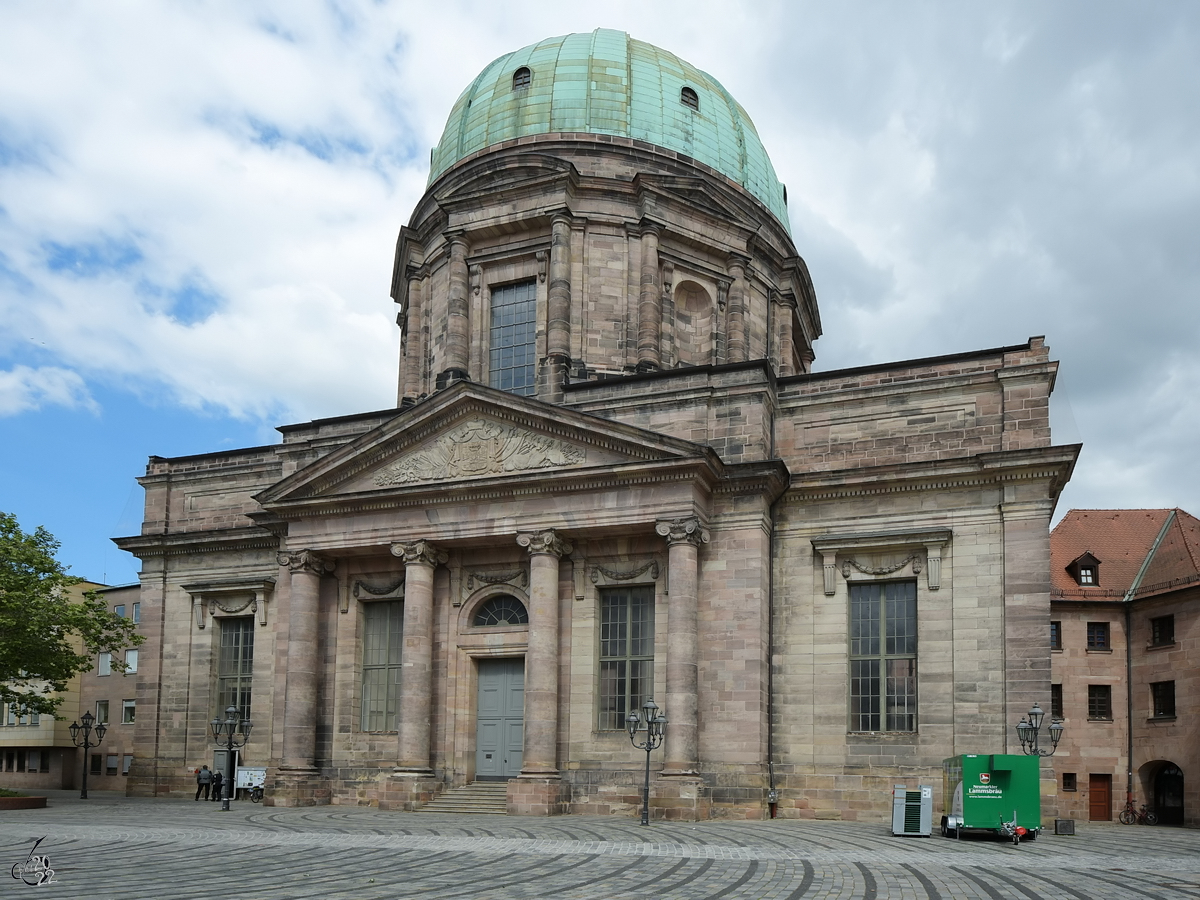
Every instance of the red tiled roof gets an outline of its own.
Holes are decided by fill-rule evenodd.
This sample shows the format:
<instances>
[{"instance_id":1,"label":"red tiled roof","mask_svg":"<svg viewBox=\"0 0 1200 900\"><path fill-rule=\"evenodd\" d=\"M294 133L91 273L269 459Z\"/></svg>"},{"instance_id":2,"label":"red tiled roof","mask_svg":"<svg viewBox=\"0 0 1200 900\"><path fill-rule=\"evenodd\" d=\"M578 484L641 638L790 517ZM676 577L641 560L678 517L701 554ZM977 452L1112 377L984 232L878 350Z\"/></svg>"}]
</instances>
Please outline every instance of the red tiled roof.
<instances>
[{"instance_id":1,"label":"red tiled roof","mask_svg":"<svg viewBox=\"0 0 1200 900\"><path fill-rule=\"evenodd\" d=\"M1051 586L1055 594L1075 597L1120 598L1131 587L1172 509L1144 509L1140 510L1070 510L1051 533ZM1137 597L1146 596L1200 581L1200 520L1179 509L1139 587ZM1099 561L1099 583L1094 587L1081 587L1065 569L1071 562L1089 550Z\"/></svg>"}]
</instances>

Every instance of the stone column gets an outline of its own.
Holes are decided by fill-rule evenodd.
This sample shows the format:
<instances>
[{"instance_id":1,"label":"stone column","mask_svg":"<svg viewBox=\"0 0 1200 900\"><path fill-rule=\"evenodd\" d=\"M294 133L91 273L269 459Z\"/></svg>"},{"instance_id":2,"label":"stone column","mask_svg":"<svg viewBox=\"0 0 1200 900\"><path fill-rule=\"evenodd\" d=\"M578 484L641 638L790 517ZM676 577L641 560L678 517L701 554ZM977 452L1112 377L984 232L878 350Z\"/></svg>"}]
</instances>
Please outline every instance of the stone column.
<instances>
[{"instance_id":1,"label":"stone column","mask_svg":"<svg viewBox=\"0 0 1200 900\"><path fill-rule=\"evenodd\" d=\"M446 236L450 246L449 275L449 286L447 306L447 330L445 359L442 370L437 377L436 387L440 389L448 386L456 381L468 379L470 338L469 293L469 273L466 259L469 247L461 233L454 233Z\"/></svg>"},{"instance_id":2,"label":"stone column","mask_svg":"<svg viewBox=\"0 0 1200 900\"><path fill-rule=\"evenodd\" d=\"M518 534L516 541L530 553L530 607L525 679L525 719L522 775L557 776L558 696L559 661L559 565L561 556L571 552L571 545L557 536L553 529L538 532Z\"/></svg>"},{"instance_id":3,"label":"stone column","mask_svg":"<svg viewBox=\"0 0 1200 900\"><path fill-rule=\"evenodd\" d=\"M287 661L283 743L283 763L290 767L307 767L315 765L315 750L319 655L318 650L319 589L321 576L333 571L335 564L309 549L277 554L279 564L288 568L290 576L288 653Z\"/></svg>"},{"instance_id":4,"label":"stone column","mask_svg":"<svg viewBox=\"0 0 1200 900\"><path fill-rule=\"evenodd\" d=\"M551 229L551 244L549 266L549 283L547 303L547 367L546 400L557 403L562 401L563 385L570 366L571 272L571 228L569 216L560 212L553 217Z\"/></svg>"},{"instance_id":5,"label":"stone column","mask_svg":"<svg viewBox=\"0 0 1200 900\"><path fill-rule=\"evenodd\" d=\"M657 522L656 532L667 540L668 548L668 621L665 711L669 721L665 743L665 763L663 775L698 775L698 546L709 541L709 534L695 517Z\"/></svg>"},{"instance_id":6,"label":"stone column","mask_svg":"<svg viewBox=\"0 0 1200 900\"><path fill-rule=\"evenodd\" d=\"M391 553L405 561L405 585L403 619L402 669L398 723L398 746L397 771L423 775L431 774L430 761L431 739L433 615L433 577L435 566L447 561L447 554L424 540L391 545Z\"/></svg>"},{"instance_id":7,"label":"stone column","mask_svg":"<svg viewBox=\"0 0 1200 900\"><path fill-rule=\"evenodd\" d=\"M657 371L660 367L661 309L661 295L658 244L660 230L657 226L645 225L641 233L641 287L639 301L637 349L637 372Z\"/></svg>"},{"instance_id":8,"label":"stone column","mask_svg":"<svg viewBox=\"0 0 1200 900\"><path fill-rule=\"evenodd\" d=\"M747 287L746 268L749 260L740 256L732 256L727 269L732 278L728 303L728 362L733 363L744 362L747 358L747 339L745 325L745 307Z\"/></svg>"},{"instance_id":9,"label":"stone column","mask_svg":"<svg viewBox=\"0 0 1200 900\"><path fill-rule=\"evenodd\" d=\"M421 358L423 354L421 302L421 291L422 281L413 269L409 274L405 306L401 314L403 318L403 341L399 377L398 406L404 406L406 399L410 406L420 394Z\"/></svg>"},{"instance_id":10,"label":"stone column","mask_svg":"<svg viewBox=\"0 0 1200 900\"><path fill-rule=\"evenodd\" d=\"M778 361L778 377L786 377L797 374L794 361L795 353L793 333L793 319L796 302L794 297L777 293L775 297L777 302Z\"/></svg>"}]
</instances>

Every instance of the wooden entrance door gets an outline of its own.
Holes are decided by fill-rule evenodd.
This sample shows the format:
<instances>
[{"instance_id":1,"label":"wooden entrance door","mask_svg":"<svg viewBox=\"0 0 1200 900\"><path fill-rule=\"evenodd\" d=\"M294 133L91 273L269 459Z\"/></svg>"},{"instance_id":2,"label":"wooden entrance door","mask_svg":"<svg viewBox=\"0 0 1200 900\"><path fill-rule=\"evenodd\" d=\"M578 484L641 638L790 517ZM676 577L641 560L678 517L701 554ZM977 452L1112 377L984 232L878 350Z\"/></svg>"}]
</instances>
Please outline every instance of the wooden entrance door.
<instances>
[{"instance_id":1,"label":"wooden entrance door","mask_svg":"<svg viewBox=\"0 0 1200 900\"><path fill-rule=\"evenodd\" d=\"M1111 821L1112 815L1111 774L1089 774L1089 820L1094 821Z\"/></svg>"},{"instance_id":2,"label":"wooden entrance door","mask_svg":"<svg viewBox=\"0 0 1200 900\"><path fill-rule=\"evenodd\" d=\"M503 659L499 660L480 660L478 670L476 780L505 780L519 774L522 766L523 740L523 659Z\"/></svg>"}]
</instances>

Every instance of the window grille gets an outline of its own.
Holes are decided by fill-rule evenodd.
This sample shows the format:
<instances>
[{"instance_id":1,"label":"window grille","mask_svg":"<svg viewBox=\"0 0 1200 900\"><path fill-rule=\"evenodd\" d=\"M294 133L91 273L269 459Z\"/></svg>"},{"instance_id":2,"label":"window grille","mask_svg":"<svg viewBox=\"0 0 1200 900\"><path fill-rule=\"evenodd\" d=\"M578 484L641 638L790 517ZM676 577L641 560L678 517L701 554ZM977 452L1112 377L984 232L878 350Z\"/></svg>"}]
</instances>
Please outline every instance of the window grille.
<instances>
[{"instance_id":1,"label":"window grille","mask_svg":"<svg viewBox=\"0 0 1200 900\"><path fill-rule=\"evenodd\" d=\"M510 393L529 396L535 393L536 281L530 281L494 289L491 293L491 318L489 364L491 386Z\"/></svg>"},{"instance_id":2,"label":"window grille","mask_svg":"<svg viewBox=\"0 0 1200 900\"><path fill-rule=\"evenodd\" d=\"M215 712L216 717L224 720L226 709L231 705L239 710L239 719L250 719L251 695L253 665L254 617L220 618L220 645L218 663L218 706Z\"/></svg>"},{"instance_id":3,"label":"window grille","mask_svg":"<svg viewBox=\"0 0 1200 900\"><path fill-rule=\"evenodd\" d=\"M603 589L600 594L601 616L600 649L599 716L598 726L600 730L623 730L626 726L626 717L631 710L637 710L653 694L654 660L654 587L648 585Z\"/></svg>"},{"instance_id":4,"label":"window grille","mask_svg":"<svg viewBox=\"0 0 1200 900\"><path fill-rule=\"evenodd\" d=\"M403 641L403 601L380 601L363 604L363 681L361 723L361 731L396 731L402 668L401 657Z\"/></svg>"},{"instance_id":5,"label":"window grille","mask_svg":"<svg viewBox=\"0 0 1200 900\"><path fill-rule=\"evenodd\" d=\"M850 590L850 730L860 732L913 732L917 726L916 673L917 669L916 582L902 582L854 584Z\"/></svg>"}]
</instances>

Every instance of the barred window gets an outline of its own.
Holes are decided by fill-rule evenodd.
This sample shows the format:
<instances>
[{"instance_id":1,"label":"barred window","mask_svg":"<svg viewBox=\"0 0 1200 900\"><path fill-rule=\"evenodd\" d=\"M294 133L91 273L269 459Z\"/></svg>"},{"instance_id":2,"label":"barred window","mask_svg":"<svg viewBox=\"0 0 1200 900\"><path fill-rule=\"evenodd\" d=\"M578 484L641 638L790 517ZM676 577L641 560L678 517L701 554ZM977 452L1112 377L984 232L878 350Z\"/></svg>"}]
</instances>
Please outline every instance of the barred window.
<instances>
[{"instance_id":1,"label":"barred window","mask_svg":"<svg viewBox=\"0 0 1200 900\"><path fill-rule=\"evenodd\" d=\"M1053 650L1063 650L1061 621L1050 621L1050 648Z\"/></svg>"},{"instance_id":2,"label":"barred window","mask_svg":"<svg viewBox=\"0 0 1200 900\"><path fill-rule=\"evenodd\" d=\"M1110 649L1110 628L1108 622L1087 622L1087 648L1090 650L1096 650L1100 649L1105 650Z\"/></svg>"},{"instance_id":3,"label":"barred window","mask_svg":"<svg viewBox=\"0 0 1200 900\"><path fill-rule=\"evenodd\" d=\"M1088 685L1088 719L1112 720L1111 685Z\"/></svg>"},{"instance_id":4,"label":"barred window","mask_svg":"<svg viewBox=\"0 0 1200 900\"><path fill-rule=\"evenodd\" d=\"M472 625L479 627L528 624L528 614L524 604L514 596L505 594L489 598L480 605L473 619Z\"/></svg>"},{"instance_id":5,"label":"barred window","mask_svg":"<svg viewBox=\"0 0 1200 900\"><path fill-rule=\"evenodd\" d=\"M239 718L245 720L250 718L252 673L253 667L254 617L220 618L220 643L218 659L218 682L216 718L224 720L226 708L233 706L239 710Z\"/></svg>"},{"instance_id":6,"label":"barred window","mask_svg":"<svg viewBox=\"0 0 1200 900\"><path fill-rule=\"evenodd\" d=\"M396 731L402 667L401 659L403 638L403 601L383 601L363 604L363 658L361 731Z\"/></svg>"},{"instance_id":7,"label":"barred window","mask_svg":"<svg viewBox=\"0 0 1200 900\"><path fill-rule=\"evenodd\" d=\"M916 673L917 669L916 582L907 582L853 584L850 590L850 730L858 732L911 732L917 729Z\"/></svg>"},{"instance_id":8,"label":"barred window","mask_svg":"<svg viewBox=\"0 0 1200 900\"><path fill-rule=\"evenodd\" d=\"M1151 646L1157 646L1169 645L1174 643L1174 614L1151 618L1150 622L1151 630Z\"/></svg>"},{"instance_id":9,"label":"barred window","mask_svg":"<svg viewBox=\"0 0 1200 900\"><path fill-rule=\"evenodd\" d=\"M530 281L494 289L491 293L491 318L489 364L491 386L500 390L520 395L531 396L535 390L536 281Z\"/></svg>"},{"instance_id":10,"label":"barred window","mask_svg":"<svg viewBox=\"0 0 1200 900\"><path fill-rule=\"evenodd\" d=\"M654 586L634 586L602 589L600 597L601 611L599 706L599 730L623 730L626 726L626 717L631 710L637 710L652 695L654 662Z\"/></svg>"},{"instance_id":11,"label":"barred window","mask_svg":"<svg viewBox=\"0 0 1200 900\"><path fill-rule=\"evenodd\" d=\"M1151 689L1153 708L1153 716L1157 718L1174 718L1176 714L1175 695L1175 681L1166 681L1150 684Z\"/></svg>"}]
</instances>

